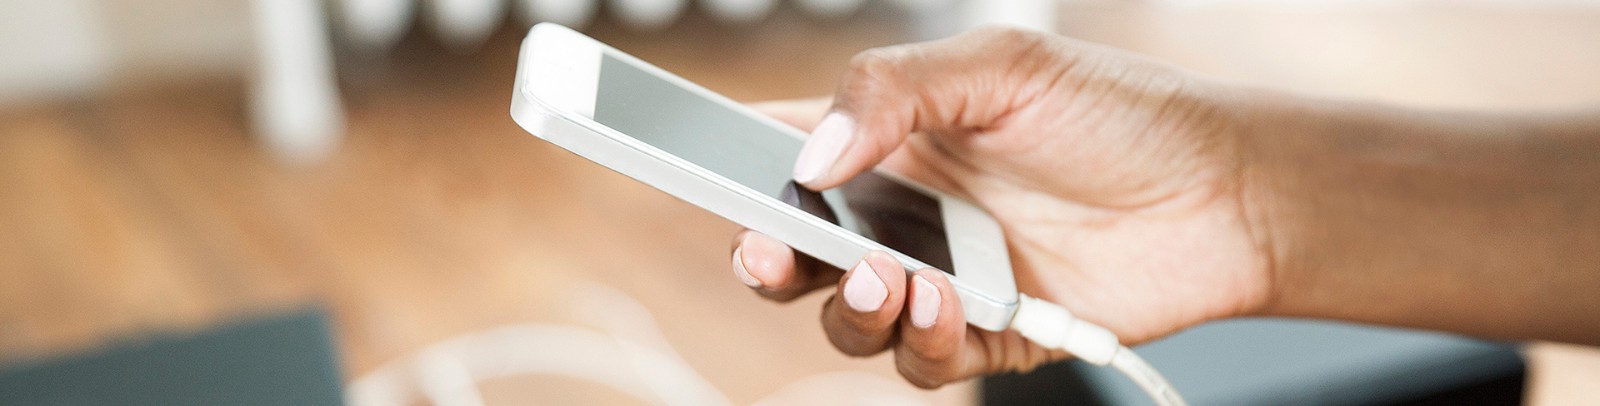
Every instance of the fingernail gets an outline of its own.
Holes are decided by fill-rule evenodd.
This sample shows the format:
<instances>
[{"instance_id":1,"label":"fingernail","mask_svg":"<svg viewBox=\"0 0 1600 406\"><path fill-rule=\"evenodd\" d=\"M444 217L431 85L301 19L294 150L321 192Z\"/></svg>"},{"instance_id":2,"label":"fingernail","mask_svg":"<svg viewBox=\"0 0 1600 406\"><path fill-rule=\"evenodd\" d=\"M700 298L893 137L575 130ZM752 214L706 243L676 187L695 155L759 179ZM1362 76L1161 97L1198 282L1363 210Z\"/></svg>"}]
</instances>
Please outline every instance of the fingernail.
<instances>
[{"instance_id":1,"label":"fingernail","mask_svg":"<svg viewBox=\"0 0 1600 406\"><path fill-rule=\"evenodd\" d=\"M873 312L879 310L888 294L887 287L871 267L865 259L852 270L843 288L844 299L851 308L861 313Z\"/></svg>"},{"instance_id":2,"label":"fingernail","mask_svg":"<svg viewBox=\"0 0 1600 406\"><path fill-rule=\"evenodd\" d=\"M826 174L841 156L853 137L854 123L850 117L837 112L832 112L827 115L812 132L797 158L792 177L798 182L805 183L817 180Z\"/></svg>"},{"instance_id":3,"label":"fingernail","mask_svg":"<svg viewBox=\"0 0 1600 406\"><path fill-rule=\"evenodd\" d=\"M745 284L752 288L761 288L762 282L751 275L747 270L743 263L741 253L742 247L734 249L732 261L735 275Z\"/></svg>"},{"instance_id":4,"label":"fingernail","mask_svg":"<svg viewBox=\"0 0 1600 406\"><path fill-rule=\"evenodd\" d=\"M937 288L920 274L914 278L914 297L910 316L912 324L918 328L930 328L937 320L942 300Z\"/></svg>"}]
</instances>

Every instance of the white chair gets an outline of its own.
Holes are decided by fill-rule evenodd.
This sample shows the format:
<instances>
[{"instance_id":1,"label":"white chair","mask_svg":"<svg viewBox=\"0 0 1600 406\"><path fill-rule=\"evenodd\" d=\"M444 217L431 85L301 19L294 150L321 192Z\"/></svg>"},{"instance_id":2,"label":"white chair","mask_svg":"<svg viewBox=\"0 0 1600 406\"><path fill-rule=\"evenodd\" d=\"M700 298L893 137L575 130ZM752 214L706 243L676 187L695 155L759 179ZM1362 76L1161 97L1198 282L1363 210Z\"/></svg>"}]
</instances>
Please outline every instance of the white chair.
<instances>
[{"instance_id":1,"label":"white chair","mask_svg":"<svg viewBox=\"0 0 1600 406\"><path fill-rule=\"evenodd\" d=\"M320 0L253 0L258 66L250 97L255 130L282 160L295 165L320 162L337 147L342 136L344 117L337 88L329 25L333 22ZM428 0L421 9L413 0L333 0L343 37L337 38L358 48L379 51L392 47L421 11L445 44L465 51L477 47L513 7L523 25L548 20L579 28L595 17L601 0ZM919 21L921 36L932 37L953 34L947 30L986 24L1008 24L1043 30L1054 29L1057 0L884 0L909 10ZM664 27L679 17L691 0L606 0L619 20L645 30ZM750 24L772 10L778 0L697 0L697 5L706 8L709 14L732 23ZM795 0L799 8L820 18L835 18L855 12L866 0Z\"/></svg>"}]
</instances>

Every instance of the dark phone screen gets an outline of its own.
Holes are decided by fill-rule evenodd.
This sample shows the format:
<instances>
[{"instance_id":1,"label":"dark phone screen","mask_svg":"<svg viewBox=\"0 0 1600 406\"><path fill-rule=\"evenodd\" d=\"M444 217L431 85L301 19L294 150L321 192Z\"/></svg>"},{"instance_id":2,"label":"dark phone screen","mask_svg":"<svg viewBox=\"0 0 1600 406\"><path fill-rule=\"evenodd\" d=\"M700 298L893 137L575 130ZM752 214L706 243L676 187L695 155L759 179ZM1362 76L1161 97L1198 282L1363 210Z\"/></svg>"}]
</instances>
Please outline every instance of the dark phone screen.
<instances>
[{"instance_id":1,"label":"dark phone screen","mask_svg":"<svg viewBox=\"0 0 1600 406\"><path fill-rule=\"evenodd\" d=\"M608 54L602 57L593 119L599 123L775 198L783 198L785 188L791 185L791 169L803 143L778 129L707 99ZM793 198L820 199L824 204L799 205L809 212L946 272L954 272L938 200L892 180L869 172L854 179L838 189L813 196L800 196L811 192L802 188L790 191Z\"/></svg>"}]
</instances>

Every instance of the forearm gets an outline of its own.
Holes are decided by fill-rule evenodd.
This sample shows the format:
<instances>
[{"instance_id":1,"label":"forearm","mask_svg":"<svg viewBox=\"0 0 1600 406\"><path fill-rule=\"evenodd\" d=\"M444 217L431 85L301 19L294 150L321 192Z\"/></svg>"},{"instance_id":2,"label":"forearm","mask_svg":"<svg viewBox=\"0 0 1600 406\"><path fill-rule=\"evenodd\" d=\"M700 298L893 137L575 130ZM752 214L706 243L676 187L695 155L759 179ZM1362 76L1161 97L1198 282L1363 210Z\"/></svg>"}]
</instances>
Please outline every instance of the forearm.
<instances>
[{"instance_id":1,"label":"forearm","mask_svg":"<svg viewBox=\"0 0 1600 406\"><path fill-rule=\"evenodd\" d=\"M1249 209L1261 225L1274 261L1274 297L1267 312L1449 330L1479 335L1600 343L1600 120L1592 115L1500 116L1408 110L1354 103L1315 101L1280 95L1281 99L1257 109L1243 145Z\"/></svg>"}]
</instances>

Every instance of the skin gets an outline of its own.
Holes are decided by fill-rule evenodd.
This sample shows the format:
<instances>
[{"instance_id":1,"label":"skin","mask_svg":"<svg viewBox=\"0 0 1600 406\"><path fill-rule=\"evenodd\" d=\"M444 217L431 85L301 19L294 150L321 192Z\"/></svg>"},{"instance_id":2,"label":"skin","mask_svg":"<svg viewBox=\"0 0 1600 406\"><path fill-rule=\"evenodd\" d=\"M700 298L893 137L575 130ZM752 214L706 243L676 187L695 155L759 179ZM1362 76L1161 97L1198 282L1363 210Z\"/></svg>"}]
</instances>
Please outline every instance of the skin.
<instances>
[{"instance_id":1,"label":"skin","mask_svg":"<svg viewBox=\"0 0 1600 406\"><path fill-rule=\"evenodd\" d=\"M850 118L843 150L819 177L801 182L814 190L832 188L874 165L976 202L994 216L1006 233L1019 291L1067 306L1079 317L1111 329L1128 345L1150 340L1209 320L1246 315L1285 315L1432 328L1503 338L1535 338L1600 344L1600 202L1600 151L1600 118L1579 112L1516 116L1424 111L1291 95L1209 79L1114 49L1058 36L1007 29L982 29L945 40L870 50L854 57L835 96L829 100L778 102L757 107L779 119L809 131L828 113ZM865 356L893 350L899 371L913 384L929 388L983 374L1026 370L1070 355L1039 348L1011 332L990 333L965 325L957 297L940 271L925 268L908 274L885 253L872 253L849 272L822 266L769 237L748 230L735 237L734 270L761 295L782 302L816 290L833 289L820 317L831 342L847 355ZM875 277L888 290L876 310L860 312L846 301L846 281L857 275ZM936 310L931 326L911 322L917 305Z\"/></svg>"}]
</instances>

